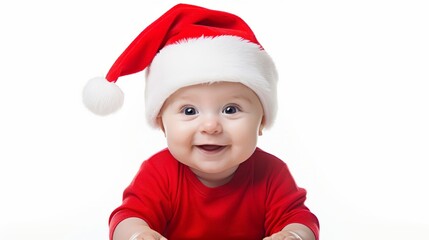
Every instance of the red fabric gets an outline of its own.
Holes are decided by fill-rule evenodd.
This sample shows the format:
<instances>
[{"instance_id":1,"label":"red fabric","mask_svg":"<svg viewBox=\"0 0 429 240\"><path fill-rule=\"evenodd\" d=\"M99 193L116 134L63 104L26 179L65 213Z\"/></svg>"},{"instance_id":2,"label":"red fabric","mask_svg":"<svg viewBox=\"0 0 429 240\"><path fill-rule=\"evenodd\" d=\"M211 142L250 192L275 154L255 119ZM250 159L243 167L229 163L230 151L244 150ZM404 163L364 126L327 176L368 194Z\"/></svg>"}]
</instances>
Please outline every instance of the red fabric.
<instances>
[{"instance_id":1,"label":"red fabric","mask_svg":"<svg viewBox=\"0 0 429 240\"><path fill-rule=\"evenodd\" d=\"M119 77L130 74L136 73L145 69L152 61L155 56L164 46L175 43L180 40L192 38L226 35L237 36L254 43L259 44L254 34L248 25L239 17L230 13L213 10L197 6L186 4L178 4L173 7L156 20L141 32L118 58L112 66L107 74L106 79L111 82L116 82Z\"/></svg>"},{"instance_id":2,"label":"red fabric","mask_svg":"<svg viewBox=\"0 0 429 240\"><path fill-rule=\"evenodd\" d=\"M111 240L115 228L119 222L130 217L138 217L145 220L151 228L159 232L170 240L181 239L261 239L281 230L285 226L290 223L301 223L312 229L318 240L319 226L317 218L304 204L306 197L306 191L296 185L285 163L279 159L259 149L246 161L240 165L231 181L225 185L215 188L208 188L201 183L189 168L175 160L167 149L156 154L142 164L141 168L132 182L124 192L123 204L113 211L109 219Z\"/></svg>"}]
</instances>

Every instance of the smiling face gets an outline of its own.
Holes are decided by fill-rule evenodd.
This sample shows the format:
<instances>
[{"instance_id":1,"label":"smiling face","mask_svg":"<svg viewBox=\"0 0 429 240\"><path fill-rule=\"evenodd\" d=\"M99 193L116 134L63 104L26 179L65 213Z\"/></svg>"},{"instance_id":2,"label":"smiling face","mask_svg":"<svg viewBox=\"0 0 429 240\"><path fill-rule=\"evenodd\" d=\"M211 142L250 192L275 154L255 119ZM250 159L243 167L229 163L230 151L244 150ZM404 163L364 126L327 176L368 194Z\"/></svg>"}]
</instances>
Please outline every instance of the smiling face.
<instances>
[{"instance_id":1,"label":"smiling face","mask_svg":"<svg viewBox=\"0 0 429 240\"><path fill-rule=\"evenodd\" d=\"M188 166L206 186L219 186L229 181L232 177L239 164L248 159L254 151L256 147L258 135L260 135L263 127L263 109L258 97L252 90L240 83L224 82L219 82L211 84L203 84L190 86L179 89L166 100L158 118L158 123L165 134L169 150L178 161Z\"/></svg>"}]
</instances>

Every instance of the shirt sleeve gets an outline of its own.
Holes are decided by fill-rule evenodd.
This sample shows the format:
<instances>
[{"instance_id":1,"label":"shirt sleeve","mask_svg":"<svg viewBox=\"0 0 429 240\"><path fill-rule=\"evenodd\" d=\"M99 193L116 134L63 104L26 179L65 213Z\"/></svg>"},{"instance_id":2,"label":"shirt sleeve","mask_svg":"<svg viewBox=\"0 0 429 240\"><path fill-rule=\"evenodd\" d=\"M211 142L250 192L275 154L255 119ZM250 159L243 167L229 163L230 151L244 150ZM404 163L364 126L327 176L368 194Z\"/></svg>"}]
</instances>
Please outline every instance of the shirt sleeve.
<instances>
[{"instance_id":1,"label":"shirt sleeve","mask_svg":"<svg viewBox=\"0 0 429 240\"><path fill-rule=\"evenodd\" d=\"M298 187L289 170L285 163L281 162L282 163L276 163L274 167L270 169L269 179L267 187L266 214L265 228L267 232L266 235L269 236L283 229L287 225L293 223L300 223L310 228L313 232L317 239L319 239L319 223L317 217L309 210L305 204L306 196L307 193L305 189Z\"/></svg>"},{"instance_id":2,"label":"shirt sleeve","mask_svg":"<svg viewBox=\"0 0 429 240\"><path fill-rule=\"evenodd\" d=\"M169 186L168 178L165 177L167 173L166 173L164 168L157 166L160 164L155 161L146 160L141 166L141 167L131 183L124 191L122 204L112 212L109 219L110 239L112 239L114 230L119 223L127 218L134 217L140 218L147 222L152 229L161 233L164 231L167 221L171 215L171 209L170 200L168 192Z\"/></svg>"}]
</instances>

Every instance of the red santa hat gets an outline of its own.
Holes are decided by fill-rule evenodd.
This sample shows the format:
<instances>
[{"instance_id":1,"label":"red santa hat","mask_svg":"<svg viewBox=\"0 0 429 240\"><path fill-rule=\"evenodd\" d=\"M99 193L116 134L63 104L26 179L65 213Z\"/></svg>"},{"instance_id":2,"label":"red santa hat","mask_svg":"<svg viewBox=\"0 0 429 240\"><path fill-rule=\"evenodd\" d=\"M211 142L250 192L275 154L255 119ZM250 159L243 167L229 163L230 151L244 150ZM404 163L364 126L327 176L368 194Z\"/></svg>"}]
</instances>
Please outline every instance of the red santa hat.
<instances>
[{"instance_id":1,"label":"red santa hat","mask_svg":"<svg viewBox=\"0 0 429 240\"><path fill-rule=\"evenodd\" d=\"M115 112L123 105L123 93L115 83L119 77L139 72L146 69L145 101L147 119L151 126L157 127L156 118L165 100L173 93L183 87L197 84L224 81L242 83L254 91L261 101L264 111L266 127L270 127L274 120L277 109L277 72L273 61L263 48L248 25L239 17L230 13L200 7L186 4L178 4L169 10L140 33L134 41L128 46L111 67L105 78L95 78L90 80L85 87L83 93L83 101L86 107L98 115L105 115Z\"/></svg>"}]
</instances>

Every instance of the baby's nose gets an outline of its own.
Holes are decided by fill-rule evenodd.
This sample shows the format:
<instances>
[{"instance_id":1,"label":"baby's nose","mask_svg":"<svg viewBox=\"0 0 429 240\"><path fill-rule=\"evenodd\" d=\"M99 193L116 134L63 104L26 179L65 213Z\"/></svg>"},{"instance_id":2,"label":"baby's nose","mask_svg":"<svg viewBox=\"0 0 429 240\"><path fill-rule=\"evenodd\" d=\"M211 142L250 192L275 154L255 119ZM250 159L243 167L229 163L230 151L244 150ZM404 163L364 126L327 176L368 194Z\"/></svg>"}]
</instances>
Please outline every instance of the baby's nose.
<instances>
[{"instance_id":1,"label":"baby's nose","mask_svg":"<svg viewBox=\"0 0 429 240\"><path fill-rule=\"evenodd\" d=\"M218 116L209 115L211 116L205 116L201 124L201 131L202 133L211 134L217 134L222 132L222 125Z\"/></svg>"}]
</instances>

